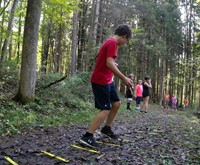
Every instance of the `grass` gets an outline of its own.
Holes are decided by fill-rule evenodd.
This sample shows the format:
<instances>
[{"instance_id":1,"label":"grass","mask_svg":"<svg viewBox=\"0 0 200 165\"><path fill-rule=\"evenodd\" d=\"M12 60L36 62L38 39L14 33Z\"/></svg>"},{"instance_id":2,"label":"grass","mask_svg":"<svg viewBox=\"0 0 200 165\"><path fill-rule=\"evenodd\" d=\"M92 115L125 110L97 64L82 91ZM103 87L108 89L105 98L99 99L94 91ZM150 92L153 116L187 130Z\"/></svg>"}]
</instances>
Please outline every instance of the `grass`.
<instances>
[{"instance_id":1,"label":"grass","mask_svg":"<svg viewBox=\"0 0 200 165\"><path fill-rule=\"evenodd\" d=\"M27 110L22 106L17 105L11 109L5 109L1 107L0 110L0 117L1 121L0 126L0 134L4 134L4 135L20 133L21 131L25 129L32 128L43 125L43 126L48 127L56 127L59 125L64 125L72 123L77 123L81 124L90 122L96 112L96 111L91 109L73 112L71 112L66 108L46 111L45 113L40 113L40 111L36 111L32 109Z\"/></svg>"}]
</instances>

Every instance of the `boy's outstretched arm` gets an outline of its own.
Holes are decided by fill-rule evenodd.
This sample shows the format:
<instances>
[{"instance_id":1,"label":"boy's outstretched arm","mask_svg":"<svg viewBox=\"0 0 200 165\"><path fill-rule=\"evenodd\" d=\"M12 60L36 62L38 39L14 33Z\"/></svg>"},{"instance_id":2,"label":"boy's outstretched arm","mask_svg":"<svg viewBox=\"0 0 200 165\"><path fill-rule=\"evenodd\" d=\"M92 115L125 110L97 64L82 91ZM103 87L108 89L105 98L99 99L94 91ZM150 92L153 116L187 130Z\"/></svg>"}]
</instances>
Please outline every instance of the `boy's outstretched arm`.
<instances>
[{"instance_id":1,"label":"boy's outstretched arm","mask_svg":"<svg viewBox=\"0 0 200 165\"><path fill-rule=\"evenodd\" d=\"M114 58L110 57L108 57L106 63L107 67L118 77L124 82L126 86L131 87L131 86L133 82L132 80L122 74L118 68L117 68Z\"/></svg>"}]
</instances>

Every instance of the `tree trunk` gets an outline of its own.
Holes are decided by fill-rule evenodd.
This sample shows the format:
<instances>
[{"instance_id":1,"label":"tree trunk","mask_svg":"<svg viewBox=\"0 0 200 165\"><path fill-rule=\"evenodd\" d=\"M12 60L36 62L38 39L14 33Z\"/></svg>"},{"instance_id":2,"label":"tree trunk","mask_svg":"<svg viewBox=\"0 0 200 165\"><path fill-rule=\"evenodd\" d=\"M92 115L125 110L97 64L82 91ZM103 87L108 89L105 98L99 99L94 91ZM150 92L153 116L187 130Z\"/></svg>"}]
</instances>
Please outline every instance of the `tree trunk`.
<instances>
[{"instance_id":1,"label":"tree trunk","mask_svg":"<svg viewBox=\"0 0 200 165\"><path fill-rule=\"evenodd\" d=\"M4 27L5 22L4 22L6 18L6 13L4 12L5 10L8 6L10 2L11 1L6 2L5 0L4 3L3 9L0 14L1 15L2 13L1 23L1 27L0 25L1 30L1 34L3 34L5 30ZM2 50L3 40L3 36L1 36L0 39L0 50ZM2 51L0 51L0 67L1 67L3 63L1 61L2 56L3 58L2 54Z\"/></svg>"},{"instance_id":2,"label":"tree trunk","mask_svg":"<svg viewBox=\"0 0 200 165\"><path fill-rule=\"evenodd\" d=\"M78 18L81 18L79 19L78 34L78 46L77 63L77 71L80 72L84 70L84 67L86 62L86 58L84 58L85 52L84 54L85 50L85 42L87 41L86 34L86 22L87 16L88 4L88 0L86 1L80 1L84 4L80 5L81 11L79 13Z\"/></svg>"},{"instance_id":3,"label":"tree trunk","mask_svg":"<svg viewBox=\"0 0 200 165\"><path fill-rule=\"evenodd\" d=\"M56 73L59 73L60 69L61 59L62 55L61 48L62 32L62 24L59 24L59 26L57 34L55 46L55 51L54 53L55 57L54 55L55 59L55 68L54 68Z\"/></svg>"},{"instance_id":4,"label":"tree trunk","mask_svg":"<svg viewBox=\"0 0 200 165\"><path fill-rule=\"evenodd\" d=\"M12 40L12 36L11 35L11 40L9 44L9 55L8 60L11 61L13 48Z\"/></svg>"},{"instance_id":5,"label":"tree trunk","mask_svg":"<svg viewBox=\"0 0 200 165\"><path fill-rule=\"evenodd\" d=\"M198 111L200 112L200 86L198 91L199 95L199 100L198 98L199 102L198 108L199 110ZM199 81L200 83L200 80Z\"/></svg>"},{"instance_id":6,"label":"tree trunk","mask_svg":"<svg viewBox=\"0 0 200 165\"><path fill-rule=\"evenodd\" d=\"M28 0L27 12L26 14L24 32L23 44L22 55L22 60L20 77L19 86L18 92L15 97L14 100L21 102L26 102L34 98L35 94L36 73L36 57L38 41L38 34L41 10L42 0L37 0L31 1L33 0Z\"/></svg>"},{"instance_id":7,"label":"tree trunk","mask_svg":"<svg viewBox=\"0 0 200 165\"><path fill-rule=\"evenodd\" d=\"M13 21L14 17L14 13L15 13L18 2L18 0L14 0L11 11L9 20L8 25L6 37L4 41L4 43L2 49L1 62L4 62L6 59L7 52L9 41L10 36L11 34Z\"/></svg>"},{"instance_id":8,"label":"tree trunk","mask_svg":"<svg viewBox=\"0 0 200 165\"><path fill-rule=\"evenodd\" d=\"M47 69L47 64L49 53L50 41L51 25L51 20L46 24L48 25L44 25L42 34L43 34L42 41L42 51L41 66L41 72L46 73Z\"/></svg>"},{"instance_id":9,"label":"tree trunk","mask_svg":"<svg viewBox=\"0 0 200 165\"><path fill-rule=\"evenodd\" d=\"M100 2L102 0L97 0L96 5L96 9L95 18L94 29L94 33L93 31L94 35L93 33L94 37L94 41L96 44L97 40L97 37L98 33L97 35L98 27L98 23L99 25L98 19L99 21L99 16Z\"/></svg>"},{"instance_id":10,"label":"tree trunk","mask_svg":"<svg viewBox=\"0 0 200 165\"><path fill-rule=\"evenodd\" d=\"M21 31L22 27L21 29L22 23L22 12L20 12L19 19L18 31L17 42L17 56L16 54L17 58L16 56L17 65L18 64L20 60L19 61L20 57L20 53L21 41L21 33L22 29ZM22 10L22 2L20 2L20 7Z\"/></svg>"},{"instance_id":11,"label":"tree trunk","mask_svg":"<svg viewBox=\"0 0 200 165\"><path fill-rule=\"evenodd\" d=\"M166 63L165 59L162 59L162 64L161 62L162 68L160 78L160 92L159 97L160 95L159 99L160 97L159 104L162 105L162 103L163 99L164 101L164 96L165 82L166 68Z\"/></svg>"},{"instance_id":12,"label":"tree trunk","mask_svg":"<svg viewBox=\"0 0 200 165\"><path fill-rule=\"evenodd\" d=\"M72 39L72 54L71 69L71 75L74 76L76 75L76 56L77 40L77 33L78 17L78 12L76 11L74 11L73 20L73 24Z\"/></svg>"}]
</instances>

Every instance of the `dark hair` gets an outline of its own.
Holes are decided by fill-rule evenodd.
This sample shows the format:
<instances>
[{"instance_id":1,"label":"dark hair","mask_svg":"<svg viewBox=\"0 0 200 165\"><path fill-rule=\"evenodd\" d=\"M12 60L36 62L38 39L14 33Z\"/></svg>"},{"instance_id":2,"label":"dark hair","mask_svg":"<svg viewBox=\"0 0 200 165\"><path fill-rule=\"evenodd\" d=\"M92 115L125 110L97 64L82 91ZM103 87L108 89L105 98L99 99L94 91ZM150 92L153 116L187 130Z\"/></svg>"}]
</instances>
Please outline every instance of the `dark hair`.
<instances>
[{"instance_id":1,"label":"dark hair","mask_svg":"<svg viewBox=\"0 0 200 165\"><path fill-rule=\"evenodd\" d=\"M131 38L132 33L130 27L128 25L124 24L120 25L118 25L118 26L115 30L115 35L123 36L126 35L127 39Z\"/></svg>"},{"instance_id":2,"label":"dark hair","mask_svg":"<svg viewBox=\"0 0 200 165\"><path fill-rule=\"evenodd\" d=\"M149 80L151 78L149 76L145 76L144 80Z\"/></svg>"}]
</instances>

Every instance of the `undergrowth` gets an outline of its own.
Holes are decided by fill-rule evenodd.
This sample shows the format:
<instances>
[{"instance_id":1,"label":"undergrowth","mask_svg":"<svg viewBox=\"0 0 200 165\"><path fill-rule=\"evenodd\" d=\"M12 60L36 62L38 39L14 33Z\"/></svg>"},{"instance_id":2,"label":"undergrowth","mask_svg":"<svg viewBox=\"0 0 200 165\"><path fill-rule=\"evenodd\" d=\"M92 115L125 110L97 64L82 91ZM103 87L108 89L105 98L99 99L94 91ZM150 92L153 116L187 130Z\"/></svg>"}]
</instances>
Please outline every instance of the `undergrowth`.
<instances>
[{"instance_id":1,"label":"undergrowth","mask_svg":"<svg viewBox=\"0 0 200 165\"><path fill-rule=\"evenodd\" d=\"M13 81L12 76L16 79L16 72L13 76L11 72L7 72L7 74L10 74L10 82L5 76L1 80L0 93L1 91L0 104L0 134L5 135L14 134L19 133L30 128L45 126L43 127L55 127L59 125L66 125L72 123L85 123L89 122L97 111L94 109L93 102L93 96L91 90L91 86L89 82L90 73L82 73L72 78L68 78L47 88L42 88L59 79L63 75L57 74L48 74L37 78L37 83L36 88L37 88L35 101L34 100L23 105L15 102L11 101L11 96L13 97L15 92L17 91L15 81ZM12 87L13 92L9 93L5 93L8 87L4 85L7 81Z\"/></svg>"}]
</instances>

